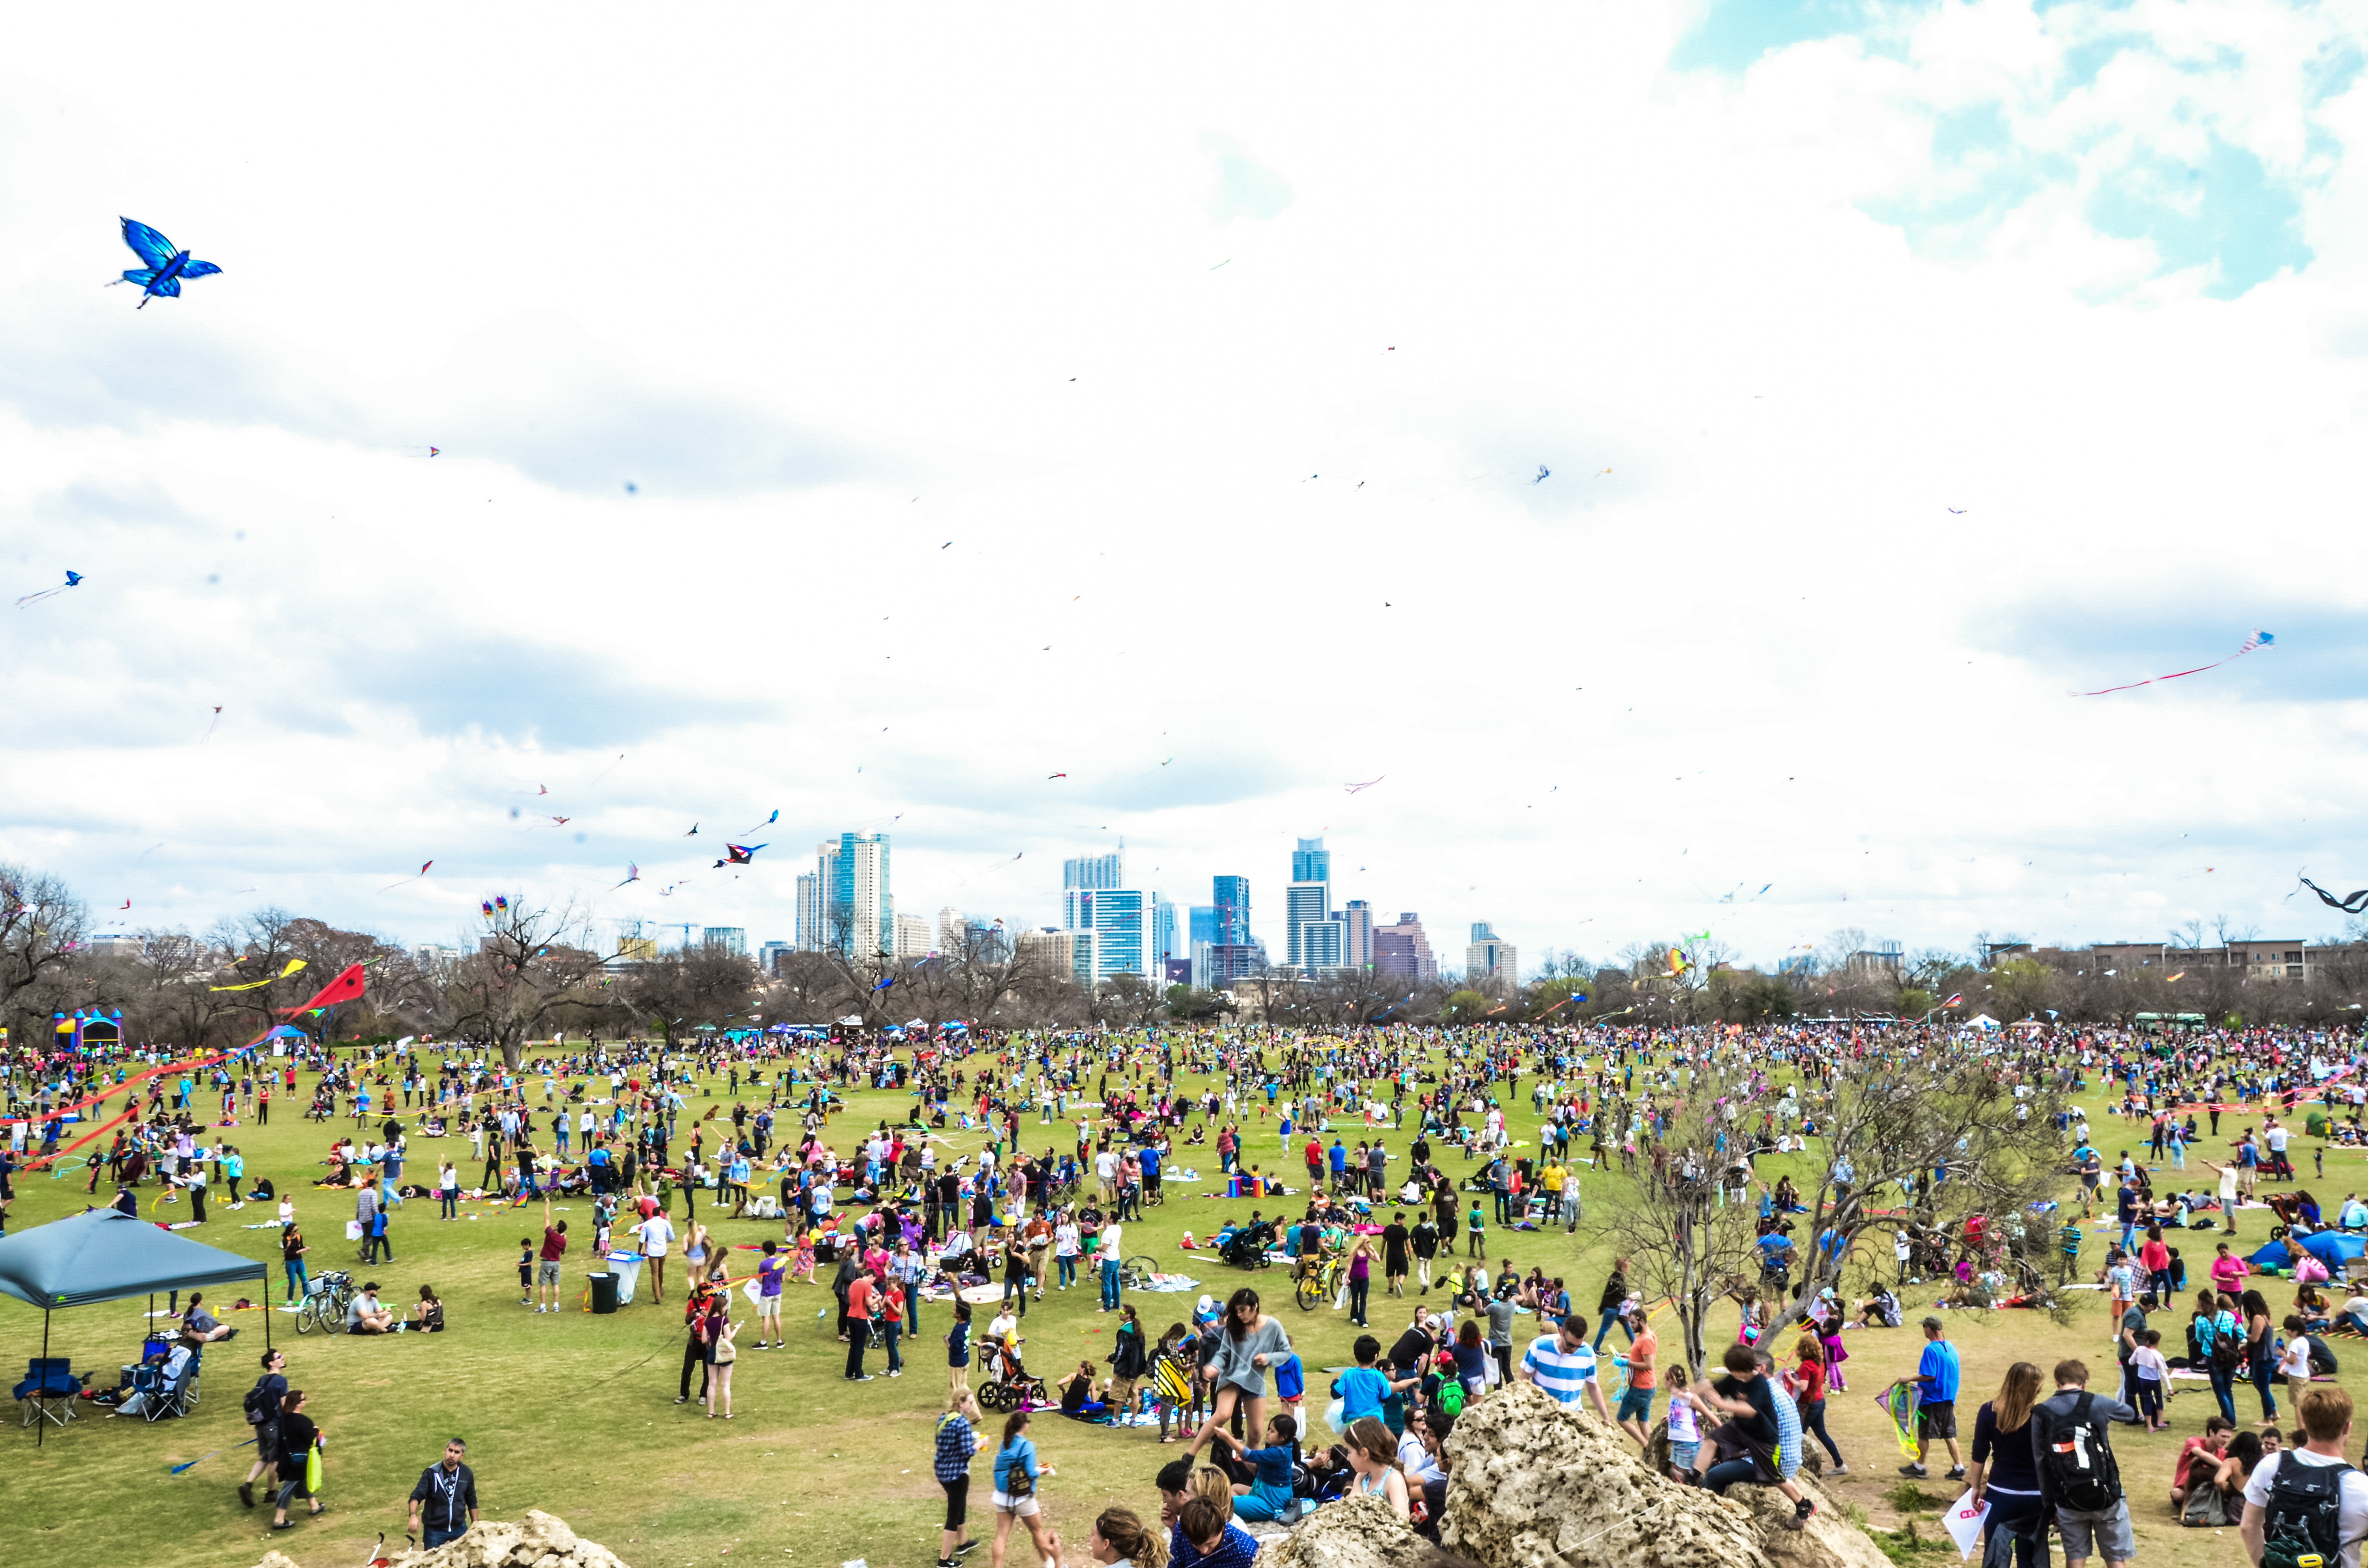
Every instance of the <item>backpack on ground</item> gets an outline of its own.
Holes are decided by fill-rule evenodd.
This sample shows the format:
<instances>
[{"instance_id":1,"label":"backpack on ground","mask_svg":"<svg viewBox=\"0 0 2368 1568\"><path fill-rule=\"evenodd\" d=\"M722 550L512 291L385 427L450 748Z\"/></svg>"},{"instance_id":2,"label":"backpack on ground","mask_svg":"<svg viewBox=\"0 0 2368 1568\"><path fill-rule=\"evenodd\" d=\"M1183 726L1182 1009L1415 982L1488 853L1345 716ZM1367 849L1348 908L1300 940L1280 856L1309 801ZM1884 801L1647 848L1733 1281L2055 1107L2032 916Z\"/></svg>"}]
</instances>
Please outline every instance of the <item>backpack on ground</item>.
<instances>
[{"instance_id":1,"label":"backpack on ground","mask_svg":"<svg viewBox=\"0 0 2368 1568\"><path fill-rule=\"evenodd\" d=\"M2348 1464L2305 1465L2291 1453L2280 1458L2264 1510L2262 1568L2296 1568L2305 1555L2316 1554L2323 1564L2336 1562L2340 1546L2340 1517L2343 1476L2353 1469Z\"/></svg>"},{"instance_id":2,"label":"backpack on ground","mask_svg":"<svg viewBox=\"0 0 2368 1568\"><path fill-rule=\"evenodd\" d=\"M2123 1496L2117 1464L2108 1441L2088 1420L2095 1396L2083 1390L2069 1414L2059 1418L2050 1414L2043 1429L2041 1466L2050 1496L2063 1507L2079 1513L2101 1512L2113 1506Z\"/></svg>"}]
</instances>

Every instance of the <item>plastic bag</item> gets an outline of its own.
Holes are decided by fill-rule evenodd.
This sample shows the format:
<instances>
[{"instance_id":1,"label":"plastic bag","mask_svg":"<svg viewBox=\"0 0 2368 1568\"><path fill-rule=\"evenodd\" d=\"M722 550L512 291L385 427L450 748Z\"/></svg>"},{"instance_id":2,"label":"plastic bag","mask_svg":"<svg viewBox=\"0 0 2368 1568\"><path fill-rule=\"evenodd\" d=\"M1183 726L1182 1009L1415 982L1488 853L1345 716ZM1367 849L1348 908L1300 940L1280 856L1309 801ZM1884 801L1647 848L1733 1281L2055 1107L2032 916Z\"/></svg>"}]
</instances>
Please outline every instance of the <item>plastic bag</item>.
<instances>
[{"instance_id":1,"label":"plastic bag","mask_svg":"<svg viewBox=\"0 0 2368 1568\"><path fill-rule=\"evenodd\" d=\"M323 1469L321 1449L316 1446L308 1450L306 1461L306 1491L308 1494L318 1499L323 1484Z\"/></svg>"}]
</instances>

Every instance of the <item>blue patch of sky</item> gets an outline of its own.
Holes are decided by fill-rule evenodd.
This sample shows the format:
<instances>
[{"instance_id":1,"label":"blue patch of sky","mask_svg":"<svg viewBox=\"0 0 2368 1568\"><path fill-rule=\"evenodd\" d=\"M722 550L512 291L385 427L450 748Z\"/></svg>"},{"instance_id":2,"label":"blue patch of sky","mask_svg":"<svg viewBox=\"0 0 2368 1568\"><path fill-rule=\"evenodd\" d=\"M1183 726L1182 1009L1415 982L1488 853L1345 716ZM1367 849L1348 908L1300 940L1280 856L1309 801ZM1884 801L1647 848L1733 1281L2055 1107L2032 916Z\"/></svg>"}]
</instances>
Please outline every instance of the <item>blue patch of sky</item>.
<instances>
[{"instance_id":1,"label":"blue patch of sky","mask_svg":"<svg viewBox=\"0 0 2368 1568\"><path fill-rule=\"evenodd\" d=\"M1775 49L1869 30L1879 19L1879 6L1872 0L1714 0L1696 28L1680 41L1668 61L1671 69L1682 71L1707 69L1740 73Z\"/></svg>"},{"instance_id":2,"label":"blue patch of sky","mask_svg":"<svg viewBox=\"0 0 2368 1568\"><path fill-rule=\"evenodd\" d=\"M2209 267L2214 275L2203 291L2211 298L2235 299L2283 270L2305 267L2314 255L2301 238L2300 203L2293 188L2272 181L2257 155L2214 137L2200 166L2155 158L2140 161L2103 183L2089 199L2088 217L2100 232L2119 238L2146 240L2153 245L2167 269Z\"/></svg>"}]
</instances>

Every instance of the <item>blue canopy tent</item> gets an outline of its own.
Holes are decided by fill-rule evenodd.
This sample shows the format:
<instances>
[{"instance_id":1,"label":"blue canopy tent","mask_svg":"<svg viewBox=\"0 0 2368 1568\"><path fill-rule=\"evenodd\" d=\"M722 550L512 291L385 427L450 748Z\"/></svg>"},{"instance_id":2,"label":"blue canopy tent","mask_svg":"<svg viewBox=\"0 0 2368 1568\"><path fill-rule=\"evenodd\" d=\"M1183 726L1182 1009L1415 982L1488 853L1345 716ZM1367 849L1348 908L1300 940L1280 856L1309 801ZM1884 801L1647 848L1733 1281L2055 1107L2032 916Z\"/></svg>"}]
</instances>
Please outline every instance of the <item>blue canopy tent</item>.
<instances>
[{"instance_id":1,"label":"blue canopy tent","mask_svg":"<svg viewBox=\"0 0 2368 1568\"><path fill-rule=\"evenodd\" d=\"M261 1278L268 1299L269 1265L183 1237L152 1223L106 1208L0 1237L0 1290L44 1312L42 1358L48 1360L51 1313L58 1309ZM270 1312L265 1312L266 1348L270 1345Z\"/></svg>"},{"instance_id":2,"label":"blue canopy tent","mask_svg":"<svg viewBox=\"0 0 2368 1568\"><path fill-rule=\"evenodd\" d=\"M2257 1271L2269 1272L2281 1271L2289 1266L2292 1260L2292 1256L2284 1241L2271 1241L2248 1257L2246 1261Z\"/></svg>"},{"instance_id":3,"label":"blue canopy tent","mask_svg":"<svg viewBox=\"0 0 2368 1568\"><path fill-rule=\"evenodd\" d=\"M2328 1266L2330 1271L2340 1274L2349 1260L2368 1254L2368 1241L2360 1236L2335 1230L2321 1230L2295 1239L2298 1244Z\"/></svg>"}]
</instances>

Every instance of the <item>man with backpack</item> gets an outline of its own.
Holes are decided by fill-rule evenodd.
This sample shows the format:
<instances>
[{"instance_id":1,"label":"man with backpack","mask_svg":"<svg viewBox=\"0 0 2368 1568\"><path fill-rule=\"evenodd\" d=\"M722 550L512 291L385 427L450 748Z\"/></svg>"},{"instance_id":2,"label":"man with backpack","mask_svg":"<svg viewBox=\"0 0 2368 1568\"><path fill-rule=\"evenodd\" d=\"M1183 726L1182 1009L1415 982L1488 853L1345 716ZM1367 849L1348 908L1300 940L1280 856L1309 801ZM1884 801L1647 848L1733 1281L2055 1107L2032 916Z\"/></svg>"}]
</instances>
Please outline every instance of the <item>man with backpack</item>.
<instances>
[{"instance_id":1,"label":"man with backpack","mask_svg":"<svg viewBox=\"0 0 2368 1568\"><path fill-rule=\"evenodd\" d=\"M2350 1394L2332 1384L2312 1384L2298 1399L2298 1416L2307 1440L2303 1448L2266 1455L2255 1467L2246 1487L2240 1535L2250 1562L2260 1568L2296 1568L2305 1555L2316 1555L2327 1568L2361 1568L2362 1538L2368 1535L2368 1479L2343 1460L2354 1409Z\"/></svg>"},{"instance_id":2,"label":"man with backpack","mask_svg":"<svg viewBox=\"0 0 2368 1568\"><path fill-rule=\"evenodd\" d=\"M2066 1359L2055 1367L2055 1395L2033 1407L2030 1423L2043 1496L2055 1510L2067 1568L2080 1568L2100 1550L2110 1568L2126 1568L2135 1554L2131 1517L2108 1435L2111 1422L2134 1419L2135 1413L2117 1400L2098 1396L2088 1392L2089 1369L2078 1359Z\"/></svg>"}]
</instances>

